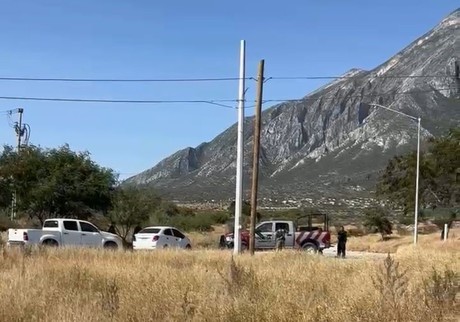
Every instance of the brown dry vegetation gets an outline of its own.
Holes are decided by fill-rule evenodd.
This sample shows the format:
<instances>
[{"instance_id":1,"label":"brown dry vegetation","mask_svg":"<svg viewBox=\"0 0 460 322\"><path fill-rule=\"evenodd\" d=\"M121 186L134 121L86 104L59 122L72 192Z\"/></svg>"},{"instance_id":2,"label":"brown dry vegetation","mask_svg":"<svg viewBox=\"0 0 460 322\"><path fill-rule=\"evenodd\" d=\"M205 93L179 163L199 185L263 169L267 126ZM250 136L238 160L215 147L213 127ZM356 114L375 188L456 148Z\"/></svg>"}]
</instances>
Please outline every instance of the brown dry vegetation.
<instances>
[{"instance_id":1,"label":"brown dry vegetation","mask_svg":"<svg viewBox=\"0 0 460 322\"><path fill-rule=\"evenodd\" d=\"M459 290L460 254L453 252L440 252L432 250L416 252L408 250L394 255L400 266L395 263L379 261L329 258L292 251L277 253L259 254L252 258L246 254L239 256L232 263L230 251L192 251L122 252L108 252L92 250L59 249L55 250L39 249L29 250L3 250L0 262L0 321L348 321L455 321L459 317L460 303L456 294Z\"/></svg>"},{"instance_id":2,"label":"brown dry vegetation","mask_svg":"<svg viewBox=\"0 0 460 322\"><path fill-rule=\"evenodd\" d=\"M411 234L402 236L395 233L389 236L388 240L382 241L381 239L381 235L377 234L371 234L360 237L349 237L347 245L347 249L357 251L362 251L382 253L394 253L400 250L403 250L409 247L413 244L413 237ZM435 250L456 251L460 253L460 228L450 230L447 242L445 242L440 239L441 234L437 232L435 233L423 235L419 233L418 242L419 247L428 250Z\"/></svg>"}]
</instances>

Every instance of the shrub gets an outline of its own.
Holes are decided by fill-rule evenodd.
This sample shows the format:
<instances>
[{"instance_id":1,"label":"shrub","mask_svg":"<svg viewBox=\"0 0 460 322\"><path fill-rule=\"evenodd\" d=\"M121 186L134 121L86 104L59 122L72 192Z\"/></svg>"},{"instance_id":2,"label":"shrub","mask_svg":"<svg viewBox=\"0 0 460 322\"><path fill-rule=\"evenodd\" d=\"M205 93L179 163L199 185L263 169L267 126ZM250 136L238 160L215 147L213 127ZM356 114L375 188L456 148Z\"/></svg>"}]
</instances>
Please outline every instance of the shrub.
<instances>
[{"instance_id":1,"label":"shrub","mask_svg":"<svg viewBox=\"0 0 460 322\"><path fill-rule=\"evenodd\" d=\"M385 209L381 207L376 207L370 209L365 212L365 220L364 225L369 229L375 229L375 231L380 233L382 237L382 241L386 235L392 234L392 224L387 217L387 213Z\"/></svg>"}]
</instances>

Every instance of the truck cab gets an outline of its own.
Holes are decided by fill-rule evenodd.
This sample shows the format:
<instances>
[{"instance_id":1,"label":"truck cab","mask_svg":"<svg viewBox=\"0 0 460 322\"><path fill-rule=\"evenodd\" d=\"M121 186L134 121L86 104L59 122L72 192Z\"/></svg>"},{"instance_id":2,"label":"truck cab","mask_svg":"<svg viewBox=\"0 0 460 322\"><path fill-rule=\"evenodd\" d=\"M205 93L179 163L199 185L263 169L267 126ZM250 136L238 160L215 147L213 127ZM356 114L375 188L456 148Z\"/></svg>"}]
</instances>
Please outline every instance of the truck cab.
<instances>
[{"instance_id":1,"label":"truck cab","mask_svg":"<svg viewBox=\"0 0 460 322\"><path fill-rule=\"evenodd\" d=\"M274 237L276 231L282 229L286 231L285 239L285 243L286 247L293 247L294 243L295 231L294 224L292 221L282 220L278 220L274 221L264 221L260 223L256 226L255 233L255 249L274 249L276 245L276 241ZM247 237L249 242L249 233Z\"/></svg>"}]
</instances>

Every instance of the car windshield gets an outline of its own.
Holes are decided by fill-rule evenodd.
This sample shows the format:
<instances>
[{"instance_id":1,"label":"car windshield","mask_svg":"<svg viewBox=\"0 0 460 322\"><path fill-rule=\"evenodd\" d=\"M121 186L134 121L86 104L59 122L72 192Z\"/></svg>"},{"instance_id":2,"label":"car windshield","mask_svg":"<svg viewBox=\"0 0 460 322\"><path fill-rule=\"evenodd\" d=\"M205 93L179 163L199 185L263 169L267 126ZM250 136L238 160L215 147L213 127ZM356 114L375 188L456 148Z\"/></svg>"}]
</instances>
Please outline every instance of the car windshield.
<instances>
[{"instance_id":1,"label":"car windshield","mask_svg":"<svg viewBox=\"0 0 460 322\"><path fill-rule=\"evenodd\" d=\"M139 231L139 234L156 234L160 232L160 229L158 228L146 228Z\"/></svg>"}]
</instances>

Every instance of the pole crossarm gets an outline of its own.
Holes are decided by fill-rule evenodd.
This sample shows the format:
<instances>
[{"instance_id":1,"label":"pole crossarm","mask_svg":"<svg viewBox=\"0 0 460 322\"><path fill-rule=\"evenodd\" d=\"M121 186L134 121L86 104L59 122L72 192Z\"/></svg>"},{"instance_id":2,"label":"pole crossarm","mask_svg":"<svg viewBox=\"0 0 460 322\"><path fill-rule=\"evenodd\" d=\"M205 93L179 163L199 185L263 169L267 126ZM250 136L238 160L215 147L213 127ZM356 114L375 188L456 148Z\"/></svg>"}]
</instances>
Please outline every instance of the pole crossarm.
<instances>
[{"instance_id":1,"label":"pole crossarm","mask_svg":"<svg viewBox=\"0 0 460 322\"><path fill-rule=\"evenodd\" d=\"M419 117L414 117L416 116L409 115L400 111L378 104L374 103L369 104L372 106L380 107L382 108L393 112L407 117L414 120L418 121Z\"/></svg>"}]
</instances>

